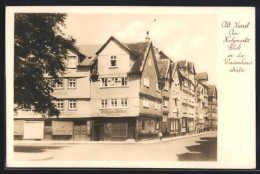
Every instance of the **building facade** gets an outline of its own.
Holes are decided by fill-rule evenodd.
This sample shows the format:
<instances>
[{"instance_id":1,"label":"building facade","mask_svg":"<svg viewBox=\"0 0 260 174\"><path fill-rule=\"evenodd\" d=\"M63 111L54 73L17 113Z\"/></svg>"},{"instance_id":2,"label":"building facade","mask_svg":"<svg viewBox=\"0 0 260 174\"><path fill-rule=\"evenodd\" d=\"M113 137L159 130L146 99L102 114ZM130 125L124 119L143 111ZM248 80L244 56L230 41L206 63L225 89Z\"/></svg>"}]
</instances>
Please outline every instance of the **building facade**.
<instances>
[{"instance_id":1,"label":"building facade","mask_svg":"<svg viewBox=\"0 0 260 174\"><path fill-rule=\"evenodd\" d=\"M209 129L211 130L215 130L217 129L218 108L218 104L217 100L218 98L217 93L217 89L215 85L208 85L209 89L208 103L209 107L208 112L208 121Z\"/></svg>"},{"instance_id":2,"label":"building facade","mask_svg":"<svg viewBox=\"0 0 260 174\"><path fill-rule=\"evenodd\" d=\"M40 114L36 114L31 110L22 109L17 111L14 117L14 131L15 139L35 139L58 140L95 141L141 140L154 138L158 137L158 133L162 132L164 136L174 136L189 133L194 133L198 130L204 130L208 127L216 130L217 120L217 106L216 102L217 98L216 87L211 85L207 86L208 74L202 73L196 74L194 63L185 60L176 62L154 47L148 35L144 42L126 43L121 42L112 36L102 45L85 45L79 46L79 52L75 53L69 51L68 58L65 63L66 67L66 71L59 76L60 83L54 84L53 101L60 112L59 118L49 118ZM46 79L53 80L48 75Z\"/></svg>"},{"instance_id":3,"label":"building facade","mask_svg":"<svg viewBox=\"0 0 260 174\"><path fill-rule=\"evenodd\" d=\"M202 73L197 73L195 76L195 77L197 81L197 97L196 116L196 131L199 132L203 131L208 130L209 125L208 120L208 85L207 87L208 76L206 72Z\"/></svg>"}]
</instances>

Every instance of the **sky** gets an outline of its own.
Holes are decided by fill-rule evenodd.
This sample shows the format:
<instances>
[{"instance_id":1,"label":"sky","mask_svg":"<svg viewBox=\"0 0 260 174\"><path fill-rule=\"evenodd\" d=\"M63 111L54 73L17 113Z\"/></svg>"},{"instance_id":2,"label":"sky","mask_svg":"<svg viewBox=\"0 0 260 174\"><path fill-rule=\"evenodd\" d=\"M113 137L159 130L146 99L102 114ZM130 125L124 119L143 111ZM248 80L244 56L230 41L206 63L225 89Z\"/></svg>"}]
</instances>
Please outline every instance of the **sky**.
<instances>
[{"instance_id":1,"label":"sky","mask_svg":"<svg viewBox=\"0 0 260 174\"><path fill-rule=\"evenodd\" d=\"M217 16L213 14L132 14L118 14L114 13L104 14L93 14L95 13L87 14L81 14L69 13L65 22L66 26L64 32L76 39L76 45L91 44L104 44L110 36L113 36L122 42L133 42L144 41L146 36L146 31L149 31L149 35L153 45L163 52L174 61L183 60L191 61L195 63L195 70L197 73L202 72L207 72L209 77L208 84L217 84Z\"/></svg>"}]
</instances>

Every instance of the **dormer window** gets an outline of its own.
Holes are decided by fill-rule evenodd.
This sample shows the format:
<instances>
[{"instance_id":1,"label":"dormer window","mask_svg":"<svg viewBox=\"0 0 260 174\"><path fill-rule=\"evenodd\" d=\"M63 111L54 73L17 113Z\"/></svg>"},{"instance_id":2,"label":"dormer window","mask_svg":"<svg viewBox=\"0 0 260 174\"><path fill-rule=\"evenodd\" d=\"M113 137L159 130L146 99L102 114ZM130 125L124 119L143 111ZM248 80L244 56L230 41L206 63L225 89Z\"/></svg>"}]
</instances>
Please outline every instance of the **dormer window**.
<instances>
[{"instance_id":1,"label":"dormer window","mask_svg":"<svg viewBox=\"0 0 260 174\"><path fill-rule=\"evenodd\" d=\"M110 65L112 67L116 67L117 65L117 61L116 56L111 56Z\"/></svg>"},{"instance_id":2,"label":"dormer window","mask_svg":"<svg viewBox=\"0 0 260 174\"><path fill-rule=\"evenodd\" d=\"M76 68L77 62L77 56L68 56L68 68Z\"/></svg>"}]
</instances>

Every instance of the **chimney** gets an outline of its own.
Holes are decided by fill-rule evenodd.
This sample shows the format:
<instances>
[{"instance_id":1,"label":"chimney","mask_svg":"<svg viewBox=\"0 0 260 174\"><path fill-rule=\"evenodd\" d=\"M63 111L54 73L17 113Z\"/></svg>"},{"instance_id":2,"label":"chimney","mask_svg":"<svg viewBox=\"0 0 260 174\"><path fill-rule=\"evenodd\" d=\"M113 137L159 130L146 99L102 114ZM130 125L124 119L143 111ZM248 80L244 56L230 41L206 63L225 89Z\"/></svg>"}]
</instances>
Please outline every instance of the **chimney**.
<instances>
[{"instance_id":1,"label":"chimney","mask_svg":"<svg viewBox=\"0 0 260 174\"><path fill-rule=\"evenodd\" d=\"M145 41L149 42L150 41L149 32L148 30L146 33Z\"/></svg>"}]
</instances>

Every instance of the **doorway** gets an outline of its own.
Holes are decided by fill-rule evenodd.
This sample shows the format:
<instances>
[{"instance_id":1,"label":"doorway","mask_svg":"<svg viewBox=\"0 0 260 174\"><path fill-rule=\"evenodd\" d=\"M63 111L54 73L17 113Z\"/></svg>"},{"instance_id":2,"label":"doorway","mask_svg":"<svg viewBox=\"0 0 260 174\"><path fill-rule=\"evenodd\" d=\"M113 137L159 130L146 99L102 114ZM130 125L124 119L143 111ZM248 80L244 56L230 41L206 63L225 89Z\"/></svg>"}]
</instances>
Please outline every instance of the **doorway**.
<instances>
[{"instance_id":1,"label":"doorway","mask_svg":"<svg viewBox=\"0 0 260 174\"><path fill-rule=\"evenodd\" d=\"M95 125L94 128L94 141L104 141L104 125Z\"/></svg>"},{"instance_id":2,"label":"doorway","mask_svg":"<svg viewBox=\"0 0 260 174\"><path fill-rule=\"evenodd\" d=\"M135 122L129 122L128 125L128 137L126 138L130 139L134 139L135 137Z\"/></svg>"}]
</instances>

